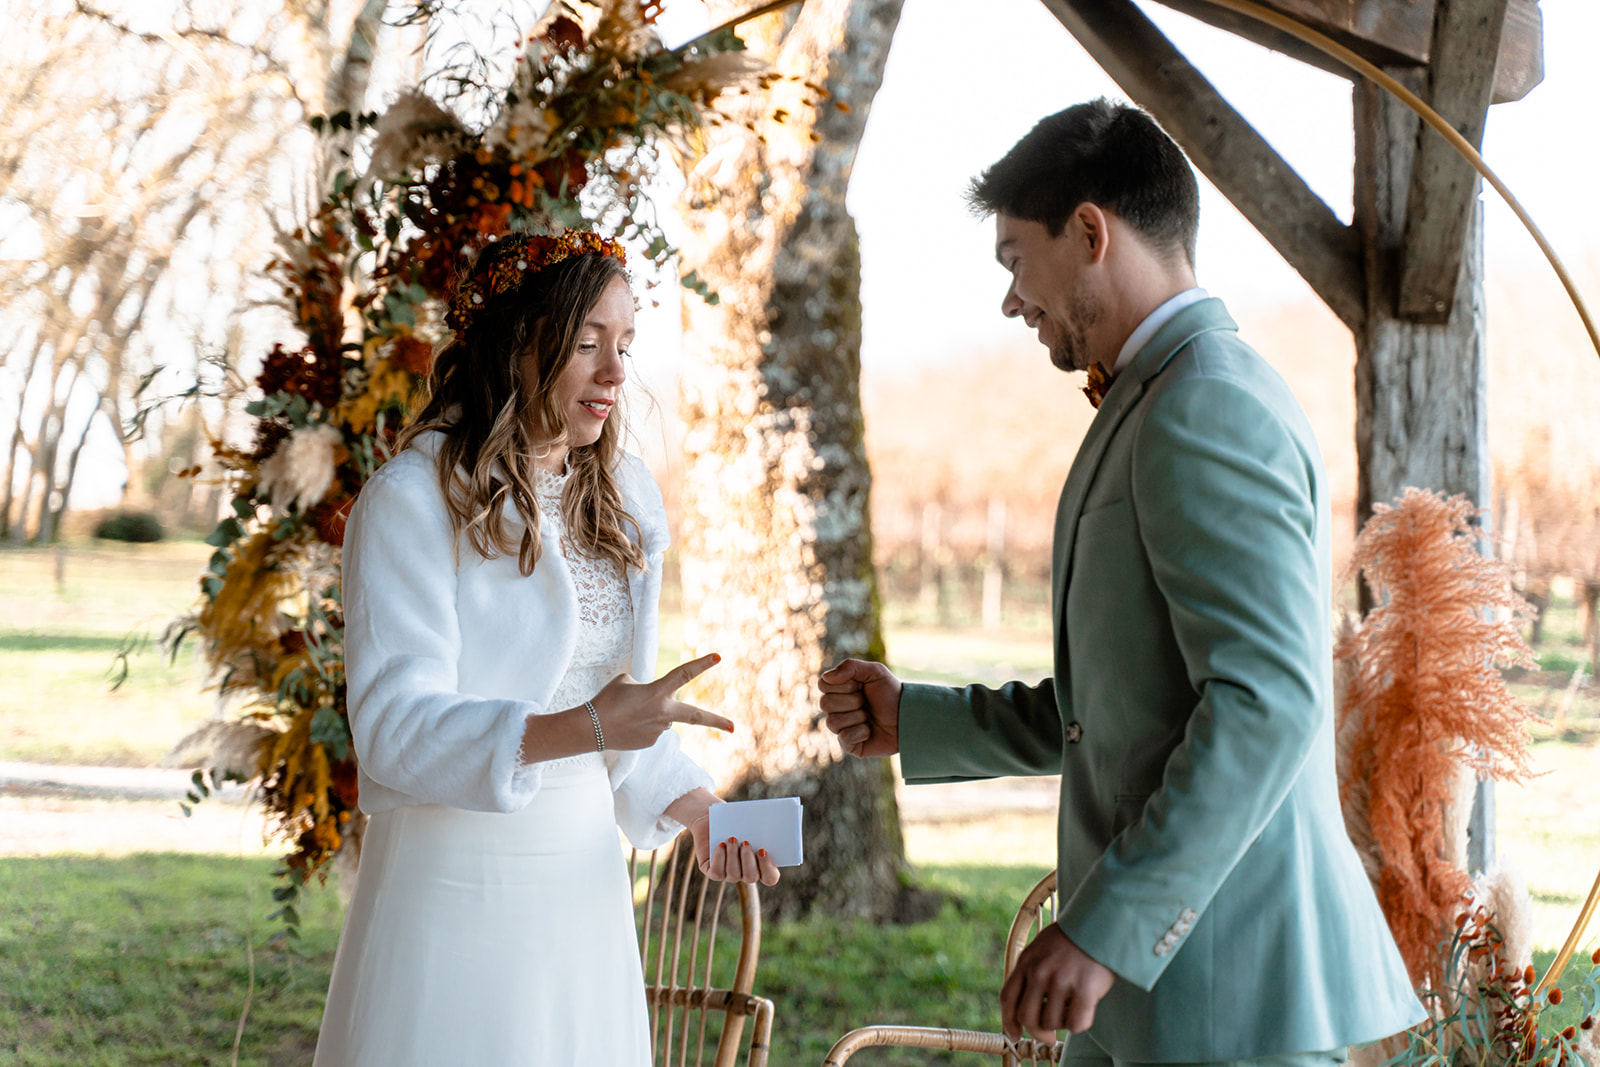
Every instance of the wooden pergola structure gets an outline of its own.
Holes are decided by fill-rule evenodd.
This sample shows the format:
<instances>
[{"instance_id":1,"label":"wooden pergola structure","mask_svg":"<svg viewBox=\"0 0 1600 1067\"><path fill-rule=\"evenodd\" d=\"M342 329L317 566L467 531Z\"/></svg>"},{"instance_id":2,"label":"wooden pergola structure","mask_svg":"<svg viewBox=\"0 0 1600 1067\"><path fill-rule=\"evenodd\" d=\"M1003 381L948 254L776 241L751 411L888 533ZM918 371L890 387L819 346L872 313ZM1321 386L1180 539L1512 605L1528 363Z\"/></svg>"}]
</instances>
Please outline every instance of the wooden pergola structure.
<instances>
[{"instance_id":1,"label":"wooden pergola structure","mask_svg":"<svg viewBox=\"0 0 1600 1067\"><path fill-rule=\"evenodd\" d=\"M1464 494L1483 507L1489 498L1482 218L1477 172L1444 139L1388 94L1289 34L1209 0L1160 0L1165 6L1354 81L1354 221L1347 226L1130 0L1041 0L1131 99L1157 118L1197 166L1295 269L1356 337L1358 524L1409 485ZM1429 104L1475 146L1480 146L1489 106L1521 98L1542 80L1542 21L1536 0L1258 0L1262 6L1317 30L1378 66ZM1469 828L1470 865L1481 869L1493 858L1493 792L1482 784Z\"/></svg>"}]
</instances>

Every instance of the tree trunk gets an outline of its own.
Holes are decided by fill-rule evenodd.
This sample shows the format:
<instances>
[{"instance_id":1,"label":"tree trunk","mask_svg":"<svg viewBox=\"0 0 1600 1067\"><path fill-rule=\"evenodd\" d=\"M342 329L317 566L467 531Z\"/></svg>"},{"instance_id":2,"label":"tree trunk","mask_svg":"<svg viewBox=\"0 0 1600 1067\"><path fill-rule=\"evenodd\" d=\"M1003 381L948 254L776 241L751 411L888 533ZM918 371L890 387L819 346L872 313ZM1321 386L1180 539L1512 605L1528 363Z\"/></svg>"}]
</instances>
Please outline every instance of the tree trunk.
<instances>
[{"instance_id":1,"label":"tree trunk","mask_svg":"<svg viewBox=\"0 0 1600 1067\"><path fill-rule=\"evenodd\" d=\"M108 399L102 398L100 405L88 414L83 424L77 440L68 456L64 483L61 488L58 503L49 517L47 528L42 530L42 540L51 544L59 540L61 527L69 507L72 490L82 453L97 417L108 408Z\"/></svg>"},{"instance_id":2,"label":"tree trunk","mask_svg":"<svg viewBox=\"0 0 1600 1067\"><path fill-rule=\"evenodd\" d=\"M769 16L740 30L785 79L746 100L749 130L732 122L712 134L709 152L688 177L684 259L721 298L715 307L687 294L682 413L687 425L681 540L687 650L721 652L727 662L707 675L694 697L736 718L741 728L729 739L697 745L727 796L743 798L799 794L806 807L805 862L765 895L764 911L781 918L822 911L886 919L901 912L904 857L891 766L843 757L817 711L816 675L843 657L884 658L868 511L869 484L859 392L859 251L855 227L844 207L848 176L901 10L902 0L813 0L795 16ZM808 107L802 80L823 84L832 97ZM739 13L744 3L711 3L713 21Z\"/></svg>"},{"instance_id":3,"label":"tree trunk","mask_svg":"<svg viewBox=\"0 0 1600 1067\"><path fill-rule=\"evenodd\" d=\"M1487 426L1487 363L1482 251L1482 214L1480 206L1468 231L1454 302L1444 323L1427 324L1405 321L1398 316L1399 269L1411 172L1421 123L1408 108L1366 81L1355 85L1355 224L1363 237L1368 309L1363 328L1356 330L1356 363L1358 484L1357 525L1364 525L1376 504L1392 503L1408 485L1467 496L1481 508L1490 504ZM1494 858L1494 799L1490 780L1479 784L1468 826L1469 869L1485 870ZM1393 69L1389 72L1415 91L1422 89L1419 73ZM1361 588L1362 608L1367 610L1370 592Z\"/></svg>"},{"instance_id":4,"label":"tree trunk","mask_svg":"<svg viewBox=\"0 0 1600 1067\"><path fill-rule=\"evenodd\" d=\"M42 339L36 338L31 342L31 352L16 379L23 384L16 398L15 420L12 425L4 470L4 482L0 489L0 540L20 539L23 522L20 512L13 521L13 507L16 502L15 484L20 472L17 465L19 455L24 449L24 429L23 418L26 385L33 375L43 344Z\"/></svg>"},{"instance_id":5,"label":"tree trunk","mask_svg":"<svg viewBox=\"0 0 1600 1067\"><path fill-rule=\"evenodd\" d=\"M336 43L325 24L309 19L306 33L325 35L323 50L327 53L330 66L324 68L324 85L318 95L327 115L348 111L353 119L365 111L365 101L388 0L365 0L351 19L348 39L341 54L332 54L332 48ZM354 170L353 151L359 127L354 122L347 130L324 132L322 146L323 154L318 163L315 184L316 195L325 197L332 189L333 181L339 170Z\"/></svg>"}]
</instances>

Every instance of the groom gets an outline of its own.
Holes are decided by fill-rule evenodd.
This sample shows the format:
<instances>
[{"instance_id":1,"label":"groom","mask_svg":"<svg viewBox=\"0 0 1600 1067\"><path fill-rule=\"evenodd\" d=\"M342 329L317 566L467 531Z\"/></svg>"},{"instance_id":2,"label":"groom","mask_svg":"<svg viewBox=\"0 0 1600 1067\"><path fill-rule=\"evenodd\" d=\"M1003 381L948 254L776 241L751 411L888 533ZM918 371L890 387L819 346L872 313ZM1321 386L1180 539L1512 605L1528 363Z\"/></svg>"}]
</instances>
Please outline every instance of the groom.
<instances>
[{"instance_id":1,"label":"groom","mask_svg":"<svg viewBox=\"0 0 1600 1067\"><path fill-rule=\"evenodd\" d=\"M1054 676L1035 686L1014 682L997 689L903 684L882 665L847 659L820 677L821 707L845 750L859 757L899 754L908 784L1060 773L1058 917L1023 952L1000 997L1006 1033L1073 1031L1067 1057L1082 1064L1261 1060L1286 1067L1326 1067L1344 1060L1347 1046L1387 1036L1424 1017L1340 816L1331 703L1329 504L1327 478L1311 428L1284 381L1241 339L1223 304L1196 287L1193 269L1198 213L1197 185L1184 154L1144 111L1099 99L1046 118L970 187L971 204L997 221L996 256L1011 278L1001 311L1032 326L1061 371L1087 370L1098 412L1073 462L1056 515L1053 568Z\"/></svg>"}]
</instances>

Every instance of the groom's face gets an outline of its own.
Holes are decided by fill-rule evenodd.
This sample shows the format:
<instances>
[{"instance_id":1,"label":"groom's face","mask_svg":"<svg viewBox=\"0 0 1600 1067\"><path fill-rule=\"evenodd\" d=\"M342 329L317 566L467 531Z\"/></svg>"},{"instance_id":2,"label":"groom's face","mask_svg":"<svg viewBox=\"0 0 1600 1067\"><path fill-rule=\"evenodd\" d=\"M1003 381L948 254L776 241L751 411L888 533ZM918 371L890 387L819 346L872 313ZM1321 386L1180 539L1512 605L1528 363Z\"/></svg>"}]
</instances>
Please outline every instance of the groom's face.
<instances>
[{"instance_id":1,"label":"groom's face","mask_svg":"<svg viewBox=\"0 0 1600 1067\"><path fill-rule=\"evenodd\" d=\"M1012 276L1001 310L1008 317L1021 317L1049 351L1052 363L1062 371L1086 370L1091 362L1086 331L1098 320L1100 308L1083 274L1084 258L1075 232L1076 220L1070 220L1061 236L1052 236L1044 224L1002 214L996 215L997 229L996 257Z\"/></svg>"}]
</instances>

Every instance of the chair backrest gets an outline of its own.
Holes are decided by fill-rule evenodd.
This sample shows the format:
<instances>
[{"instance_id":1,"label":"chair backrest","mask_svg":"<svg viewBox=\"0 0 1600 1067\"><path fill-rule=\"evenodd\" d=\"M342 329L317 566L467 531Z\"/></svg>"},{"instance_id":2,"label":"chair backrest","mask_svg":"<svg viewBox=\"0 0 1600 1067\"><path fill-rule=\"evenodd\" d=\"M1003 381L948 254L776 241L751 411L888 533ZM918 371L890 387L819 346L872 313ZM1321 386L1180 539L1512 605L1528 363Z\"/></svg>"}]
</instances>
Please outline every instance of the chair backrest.
<instances>
[{"instance_id":1,"label":"chair backrest","mask_svg":"<svg viewBox=\"0 0 1600 1067\"><path fill-rule=\"evenodd\" d=\"M750 1067L764 1067L768 1056L773 1018L773 1002L752 994L760 947L761 923L758 886L712 882L699 871L690 834L686 830L676 840L652 852L633 851L630 863L651 1022L655 1064L659 1067L733 1067L742 1061ZM737 936L723 919L735 898L738 904ZM744 1040L746 1019L752 1022L748 1045ZM713 1044L713 1059L706 1060L708 1037ZM738 936L736 957L729 942Z\"/></svg>"},{"instance_id":2,"label":"chair backrest","mask_svg":"<svg viewBox=\"0 0 1600 1067\"><path fill-rule=\"evenodd\" d=\"M860 1048L895 1047L970 1052L1000 1058L1004 1067L1018 1067L1022 1064L1059 1064L1063 1062L1066 1045L1062 1042L1037 1042L1026 1036L1014 1041L999 1033L960 1030L947 1027L879 1024L856 1028L838 1039L824 1061L824 1067L842 1067ZM1044 925L1056 921L1058 900L1056 872L1051 871L1039 880L1025 897L1010 928L1004 947L1001 983L1010 975L1022 950Z\"/></svg>"},{"instance_id":3,"label":"chair backrest","mask_svg":"<svg viewBox=\"0 0 1600 1067\"><path fill-rule=\"evenodd\" d=\"M1025 897L1013 921L1006 940L1001 979L1002 986L1011 973L1021 952L1037 935L1039 931L1056 919L1058 902L1056 870L1051 870L1038 881ZM1065 1048L1059 1041L1054 1047L1025 1040L1016 1047L1026 1050L1028 1063L1059 1063ZM1002 1054L1002 1067L1019 1067L1024 1062L1021 1057L1008 1050Z\"/></svg>"},{"instance_id":4,"label":"chair backrest","mask_svg":"<svg viewBox=\"0 0 1600 1067\"><path fill-rule=\"evenodd\" d=\"M1014 919L1006 940L1001 979L1002 983L1008 978L1020 953L1043 927L1055 921L1057 912L1057 873L1052 869L1038 881L1023 900Z\"/></svg>"}]
</instances>

